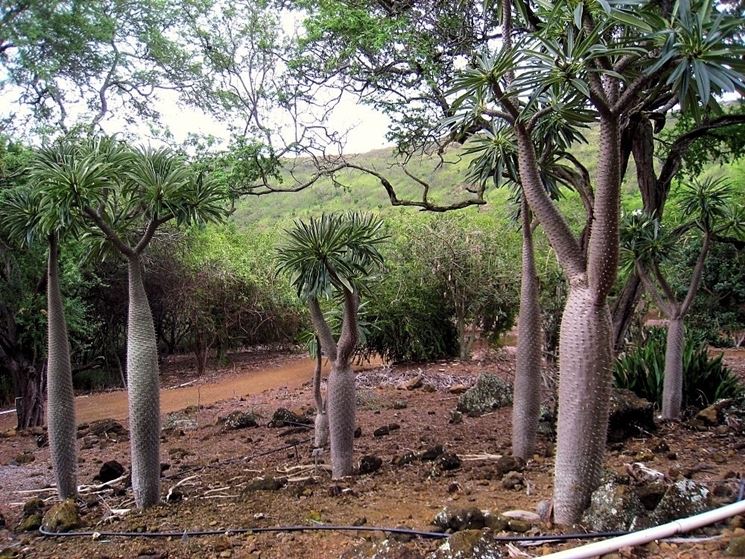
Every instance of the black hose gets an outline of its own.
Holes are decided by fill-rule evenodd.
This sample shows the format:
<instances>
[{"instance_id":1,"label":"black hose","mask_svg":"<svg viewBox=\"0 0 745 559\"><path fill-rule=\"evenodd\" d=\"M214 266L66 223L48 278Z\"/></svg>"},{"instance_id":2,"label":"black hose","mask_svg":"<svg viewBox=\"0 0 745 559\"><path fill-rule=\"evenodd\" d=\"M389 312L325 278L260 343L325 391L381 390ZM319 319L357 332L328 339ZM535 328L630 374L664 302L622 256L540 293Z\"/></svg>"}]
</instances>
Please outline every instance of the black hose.
<instances>
[{"instance_id":1,"label":"black hose","mask_svg":"<svg viewBox=\"0 0 745 559\"><path fill-rule=\"evenodd\" d=\"M410 529L372 526L314 525L292 525L286 526L243 528L231 528L219 530L170 531L148 532L118 532L100 531L51 532L39 527L39 531L42 535L54 537L116 537L141 537L145 538L214 536L215 535L237 535L251 533L274 532L336 531L369 532L378 531L388 533L414 536L426 539L447 539L451 534ZM547 535L521 536L494 536L493 541L502 543L513 542L542 541L558 541L579 540L612 537L628 534L627 532L598 532L594 533L582 533Z\"/></svg>"}]
</instances>

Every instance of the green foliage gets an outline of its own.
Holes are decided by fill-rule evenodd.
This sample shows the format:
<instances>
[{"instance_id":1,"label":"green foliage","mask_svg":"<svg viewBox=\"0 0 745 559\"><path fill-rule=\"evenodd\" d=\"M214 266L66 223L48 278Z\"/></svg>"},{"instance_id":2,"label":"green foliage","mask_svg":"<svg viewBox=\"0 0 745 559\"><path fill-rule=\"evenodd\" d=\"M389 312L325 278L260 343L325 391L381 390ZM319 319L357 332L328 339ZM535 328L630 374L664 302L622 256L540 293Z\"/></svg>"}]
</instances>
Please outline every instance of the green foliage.
<instances>
[{"instance_id":1,"label":"green foliage","mask_svg":"<svg viewBox=\"0 0 745 559\"><path fill-rule=\"evenodd\" d=\"M719 399L740 396L745 389L731 370L724 365L721 354L713 358L709 356L707 344L688 336L683 353L683 407L700 409ZM660 407L664 381L666 330L659 328L652 328L647 332L645 342L617 359L614 371L614 382L617 387L629 389Z\"/></svg>"}]
</instances>

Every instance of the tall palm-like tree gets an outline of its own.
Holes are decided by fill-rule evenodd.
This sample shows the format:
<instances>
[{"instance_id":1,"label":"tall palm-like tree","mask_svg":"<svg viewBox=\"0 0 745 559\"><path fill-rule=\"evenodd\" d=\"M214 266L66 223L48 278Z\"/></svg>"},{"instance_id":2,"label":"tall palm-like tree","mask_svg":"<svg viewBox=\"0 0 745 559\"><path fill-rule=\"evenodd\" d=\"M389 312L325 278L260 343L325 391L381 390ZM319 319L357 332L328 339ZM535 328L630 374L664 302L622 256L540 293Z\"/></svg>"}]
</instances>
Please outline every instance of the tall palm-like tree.
<instances>
[{"instance_id":1,"label":"tall palm-like tree","mask_svg":"<svg viewBox=\"0 0 745 559\"><path fill-rule=\"evenodd\" d=\"M153 320L143 281L142 256L160 226L170 221L180 224L219 220L225 215L223 203L225 197L222 188L202 174L195 174L181 155L169 149L128 149L109 138L98 138L79 145L66 146L73 154L72 158L88 161L102 169L102 180L88 183L50 181L43 195L48 204L64 208L74 208L89 224L93 225L121 256L128 260L129 296L127 354L129 417L132 465L132 485L137 506L143 508L156 504L160 497L160 421L158 356ZM53 148L41 153L40 164L50 176L68 176L73 166L70 158L60 158Z\"/></svg>"},{"instance_id":2,"label":"tall palm-like tree","mask_svg":"<svg viewBox=\"0 0 745 559\"><path fill-rule=\"evenodd\" d=\"M741 22L717 16L713 0L693 4L680 0L661 13L658 4L630 5L559 0L546 3L516 2L522 7L530 6L539 24L514 48L483 56L455 82L454 92L461 94L455 103L463 119L456 130L467 129L484 118L505 122L515 133L521 189L553 248L570 286L562 321L559 349L560 379L554 497L554 515L559 524L577 523L600 479L607 431L609 393L612 373L612 329L608 300L618 268L621 183L625 163L621 156L621 132L626 121L645 107L645 101L650 95L663 106L677 103L694 115L717 110L716 93L745 88L741 50L730 43ZM545 190L541 176L540 127L554 118L557 107L539 105L540 96L555 87L560 105L568 108L568 115L590 108L598 130L598 155L588 205L591 226L579 240Z\"/></svg>"},{"instance_id":3,"label":"tall palm-like tree","mask_svg":"<svg viewBox=\"0 0 745 559\"><path fill-rule=\"evenodd\" d=\"M328 380L326 405L330 438L332 475L335 479L353 474L353 441L355 425L355 377L351 367L352 356L358 340L358 314L361 292L369 275L383 262L378 247L383 241L382 221L371 216L351 213L342 215L328 215L297 222L288 233L288 239L278 252L278 270L289 274L300 298L308 303L312 323L324 354L328 357L332 367ZM343 309L340 333L336 339L322 311L319 299L340 293Z\"/></svg>"},{"instance_id":4,"label":"tall palm-like tree","mask_svg":"<svg viewBox=\"0 0 745 559\"><path fill-rule=\"evenodd\" d=\"M683 187L677 199L681 212L689 221L672 231L663 228L658 219L643 213L632 214L626 218L622 232L622 248L641 279L646 290L668 321L662 401L662 416L666 419L679 419L682 411L683 391L683 351L685 343L685 318L695 298L702 280L707 255L716 236L731 233L741 237L744 228L742 212L733 212L728 205L732 197L733 191L732 185L721 179L695 180ZM681 300L671 287L662 269L662 264L671 258L680 242L681 236L690 231L698 231L701 236L701 247L691 274L687 290Z\"/></svg>"}]
</instances>

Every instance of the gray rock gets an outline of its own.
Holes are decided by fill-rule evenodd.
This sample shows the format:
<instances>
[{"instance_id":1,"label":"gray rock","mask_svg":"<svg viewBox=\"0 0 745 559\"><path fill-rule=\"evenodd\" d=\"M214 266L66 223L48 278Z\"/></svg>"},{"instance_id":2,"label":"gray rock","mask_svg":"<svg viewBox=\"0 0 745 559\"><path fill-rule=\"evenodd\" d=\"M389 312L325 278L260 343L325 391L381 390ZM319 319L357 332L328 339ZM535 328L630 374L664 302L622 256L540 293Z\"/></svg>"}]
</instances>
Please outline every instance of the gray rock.
<instances>
[{"instance_id":1,"label":"gray rock","mask_svg":"<svg viewBox=\"0 0 745 559\"><path fill-rule=\"evenodd\" d=\"M476 416L512 404L512 388L510 384L504 381L495 375L487 373L482 373L477 380L475 385L460 395L457 406L457 410L470 416Z\"/></svg>"},{"instance_id":2,"label":"gray rock","mask_svg":"<svg viewBox=\"0 0 745 559\"><path fill-rule=\"evenodd\" d=\"M380 469L382 465L382 460L380 457L372 455L366 455L361 458L359 466L359 473L364 475L373 473Z\"/></svg>"},{"instance_id":3,"label":"gray rock","mask_svg":"<svg viewBox=\"0 0 745 559\"><path fill-rule=\"evenodd\" d=\"M124 466L116 460L111 460L104 463L101 467L98 474L94 477L94 481L98 481L104 483L114 480L120 477L124 474L125 470Z\"/></svg>"},{"instance_id":4,"label":"gray rock","mask_svg":"<svg viewBox=\"0 0 745 559\"><path fill-rule=\"evenodd\" d=\"M501 559L503 555L500 550L501 545L495 541L492 531L489 528L481 530L468 530L457 532L452 536L433 553L427 556L427 559Z\"/></svg>"},{"instance_id":5,"label":"gray rock","mask_svg":"<svg viewBox=\"0 0 745 559\"><path fill-rule=\"evenodd\" d=\"M312 425L314 419L296 414L285 408L278 408L274 413L271 420L268 425L270 427L290 427L300 425Z\"/></svg>"},{"instance_id":6,"label":"gray rock","mask_svg":"<svg viewBox=\"0 0 745 559\"><path fill-rule=\"evenodd\" d=\"M663 524L671 521L701 513L711 508L710 493L707 488L689 479L681 479L670 486L650 516L653 525Z\"/></svg>"},{"instance_id":7,"label":"gray rock","mask_svg":"<svg viewBox=\"0 0 745 559\"><path fill-rule=\"evenodd\" d=\"M639 397L630 390L613 388L611 393L609 422L608 427L608 442L620 442L634 436L644 435L655 430L654 417L654 407L652 403Z\"/></svg>"},{"instance_id":8,"label":"gray rock","mask_svg":"<svg viewBox=\"0 0 745 559\"><path fill-rule=\"evenodd\" d=\"M585 512L581 523L593 531L624 531L637 521L637 517L643 512L644 508L636 492L630 485L621 485L612 480L605 480L592 494L589 508Z\"/></svg>"},{"instance_id":9,"label":"gray rock","mask_svg":"<svg viewBox=\"0 0 745 559\"><path fill-rule=\"evenodd\" d=\"M255 414L248 412L238 411L234 411L227 415L224 421L224 427L228 430L235 430L258 426Z\"/></svg>"},{"instance_id":10,"label":"gray rock","mask_svg":"<svg viewBox=\"0 0 745 559\"><path fill-rule=\"evenodd\" d=\"M482 511L476 507L460 508L446 508L436 514L433 520L433 524L444 530L449 530L455 532L463 530L478 530L487 526L487 515Z\"/></svg>"}]
</instances>

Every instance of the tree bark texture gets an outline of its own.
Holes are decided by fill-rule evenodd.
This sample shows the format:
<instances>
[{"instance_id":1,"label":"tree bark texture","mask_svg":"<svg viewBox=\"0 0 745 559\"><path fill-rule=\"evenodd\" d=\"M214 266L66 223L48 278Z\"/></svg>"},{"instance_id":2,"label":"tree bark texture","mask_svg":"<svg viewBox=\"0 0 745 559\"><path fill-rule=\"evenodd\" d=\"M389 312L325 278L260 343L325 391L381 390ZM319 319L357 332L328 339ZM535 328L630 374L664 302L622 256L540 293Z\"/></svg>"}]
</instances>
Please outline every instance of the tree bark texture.
<instances>
[{"instance_id":1,"label":"tree bark texture","mask_svg":"<svg viewBox=\"0 0 745 559\"><path fill-rule=\"evenodd\" d=\"M319 338L316 335L316 356L313 381L314 398L316 407L316 413L314 431L314 448L324 448L328 443L329 429L327 413L321 390L322 372L322 363L323 357Z\"/></svg>"},{"instance_id":2,"label":"tree bark texture","mask_svg":"<svg viewBox=\"0 0 745 559\"><path fill-rule=\"evenodd\" d=\"M354 373L348 364L342 366L341 362L335 362L329 375L327 387L327 411L329 427L332 474L332 478L336 479L353 474L353 448L355 424L355 378Z\"/></svg>"},{"instance_id":3,"label":"tree bark texture","mask_svg":"<svg viewBox=\"0 0 745 559\"><path fill-rule=\"evenodd\" d=\"M76 471L77 467L75 405L67 328L59 285L58 242L56 235L51 235L49 241L48 276L47 286L48 354L47 377L47 418L51 460L59 496L62 500L75 496L77 492Z\"/></svg>"},{"instance_id":4,"label":"tree bark texture","mask_svg":"<svg viewBox=\"0 0 745 559\"><path fill-rule=\"evenodd\" d=\"M560 337L560 374L554 492L554 510L556 523L567 525L576 523L589 503L590 496L599 483L607 434L609 399L612 373L611 322L607 304L597 304L595 294L585 285L573 283L570 289L562 321Z\"/></svg>"},{"instance_id":5,"label":"tree bark texture","mask_svg":"<svg viewBox=\"0 0 745 559\"><path fill-rule=\"evenodd\" d=\"M526 460L530 458L534 450L540 410L541 364L542 334L538 282L535 264L530 212L527 202L523 199L522 208L522 269L520 305L518 319L517 357L513 399L512 426L512 454Z\"/></svg>"},{"instance_id":6,"label":"tree bark texture","mask_svg":"<svg viewBox=\"0 0 745 559\"><path fill-rule=\"evenodd\" d=\"M132 486L137 506L143 508L158 504L160 497L160 422L158 358L154 326L147 296L144 287L141 262L138 256L128 258L129 284L129 298L127 352L127 365L132 468Z\"/></svg>"},{"instance_id":7,"label":"tree bark texture","mask_svg":"<svg viewBox=\"0 0 745 559\"><path fill-rule=\"evenodd\" d=\"M680 419L682 404L683 382L683 370L682 361L685 342L685 328L682 316L669 319L666 342L665 363L662 402L662 415L664 419Z\"/></svg>"}]
</instances>

